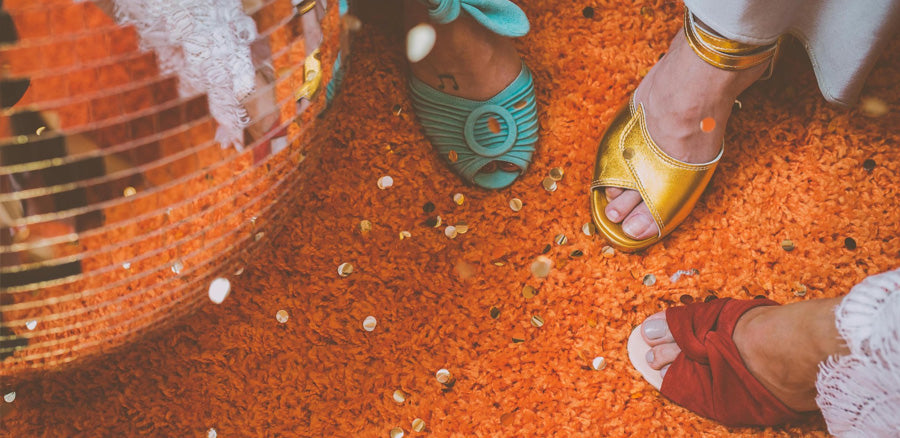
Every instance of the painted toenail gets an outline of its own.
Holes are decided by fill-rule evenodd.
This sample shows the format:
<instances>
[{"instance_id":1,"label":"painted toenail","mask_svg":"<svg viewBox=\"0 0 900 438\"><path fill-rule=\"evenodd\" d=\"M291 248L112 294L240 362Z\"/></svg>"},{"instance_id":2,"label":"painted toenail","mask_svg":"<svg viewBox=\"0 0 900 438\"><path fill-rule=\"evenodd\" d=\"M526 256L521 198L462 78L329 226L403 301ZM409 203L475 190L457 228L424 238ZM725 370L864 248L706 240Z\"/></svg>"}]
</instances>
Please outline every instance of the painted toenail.
<instances>
[{"instance_id":1,"label":"painted toenail","mask_svg":"<svg viewBox=\"0 0 900 438\"><path fill-rule=\"evenodd\" d=\"M659 319L652 319L654 320L646 321L643 325L643 330L648 339L654 340L661 338L665 336L667 331L667 325L665 320Z\"/></svg>"},{"instance_id":2,"label":"painted toenail","mask_svg":"<svg viewBox=\"0 0 900 438\"><path fill-rule=\"evenodd\" d=\"M638 215L628 219L624 222L622 226L625 233L633 237L640 236L646 229L649 224L648 218L644 215Z\"/></svg>"},{"instance_id":3,"label":"painted toenail","mask_svg":"<svg viewBox=\"0 0 900 438\"><path fill-rule=\"evenodd\" d=\"M608 218L612 221L614 222L618 222L621 218L620 213L613 209L607 209L606 213Z\"/></svg>"},{"instance_id":4,"label":"painted toenail","mask_svg":"<svg viewBox=\"0 0 900 438\"><path fill-rule=\"evenodd\" d=\"M654 358L655 358L654 354L652 350L651 350L646 353L645 358L648 364L653 362Z\"/></svg>"}]
</instances>

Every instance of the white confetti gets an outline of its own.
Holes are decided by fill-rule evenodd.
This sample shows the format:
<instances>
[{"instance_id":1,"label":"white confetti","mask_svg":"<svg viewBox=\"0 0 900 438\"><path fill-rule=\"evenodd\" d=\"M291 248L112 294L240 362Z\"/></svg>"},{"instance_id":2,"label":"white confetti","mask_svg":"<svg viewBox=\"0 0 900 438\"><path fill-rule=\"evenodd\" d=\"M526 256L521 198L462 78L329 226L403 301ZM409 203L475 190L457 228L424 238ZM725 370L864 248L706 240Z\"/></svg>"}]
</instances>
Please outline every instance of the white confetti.
<instances>
[{"instance_id":1,"label":"white confetti","mask_svg":"<svg viewBox=\"0 0 900 438\"><path fill-rule=\"evenodd\" d=\"M220 277L213 280L210 285L208 293L210 300L216 304L221 304L229 294L231 289L230 280Z\"/></svg>"},{"instance_id":2,"label":"white confetti","mask_svg":"<svg viewBox=\"0 0 900 438\"><path fill-rule=\"evenodd\" d=\"M373 316L368 316L364 319L363 324L363 328L367 331L371 332L372 330L373 332L377 325L377 319Z\"/></svg>"},{"instance_id":3,"label":"white confetti","mask_svg":"<svg viewBox=\"0 0 900 438\"><path fill-rule=\"evenodd\" d=\"M411 63L415 63L419 62L425 58L432 50L436 41L436 31L429 23L422 23L415 26L409 30L406 41L407 57Z\"/></svg>"},{"instance_id":4,"label":"white confetti","mask_svg":"<svg viewBox=\"0 0 900 438\"><path fill-rule=\"evenodd\" d=\"M394 182L393 178L390 176L382 176L382 177L378 179L377 184L378 188L383 190L385 189L393 186Z\"/></svg>"},{"instance_id":5,"label":"white confetti","mask_svg":"<svg viewBox=\"0 0 900 438\"><path fill-rule=\"evenodd\" d=\"M531 271L534 276L538 278L543 278L547 277L550 273L552 269L553 265L553 261L548 257L542 255L537 257L534 261L531 266Z\"/></svg>"},{"instance_id":6,"label":"white confetti","mask_svg":"<svg viewBox=\"0 0 900 438\"><path fill-rule=\"evenodd\" d=\"M452 374L446 369L439 369L436 373L435 375L438 382L442 384L446 384L450 382L452 378Z\"/></svg>"},{"instance_id":7,"label":"white confetti","mask_svg":"<svg viewBox=\"0 0 900 438\"><path fill-rule=\"evenodd\" d=\"M688 276L695 275L700 272L696 269L693 269L689 270L679 270L671 276L670 277L670 281L673 283L677 282L682 276Z\"/></svg>"}]
</instances>

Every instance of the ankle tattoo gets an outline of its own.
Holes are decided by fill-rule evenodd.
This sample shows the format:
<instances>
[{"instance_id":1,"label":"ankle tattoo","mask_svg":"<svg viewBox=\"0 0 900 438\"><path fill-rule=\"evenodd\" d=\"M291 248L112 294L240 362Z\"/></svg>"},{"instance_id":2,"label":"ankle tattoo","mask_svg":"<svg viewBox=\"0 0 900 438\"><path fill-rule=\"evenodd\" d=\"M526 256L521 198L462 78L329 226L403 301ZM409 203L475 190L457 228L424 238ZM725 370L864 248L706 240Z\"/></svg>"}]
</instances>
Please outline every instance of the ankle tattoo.
<instances>
[{"instance_id":1,"label":"ankle tattoo","mask_svg":"<svg viewBox=\"0 0 900 438\"><path fill-rule=\"evenodd\" d=\"M444 90L446 87L443 81L446 79L452 82L452 88L455 90L459 90L458 84L454 76L449 74L437 74L440 83L438 86L438 90Z\"/></svg>"}]
</instances>

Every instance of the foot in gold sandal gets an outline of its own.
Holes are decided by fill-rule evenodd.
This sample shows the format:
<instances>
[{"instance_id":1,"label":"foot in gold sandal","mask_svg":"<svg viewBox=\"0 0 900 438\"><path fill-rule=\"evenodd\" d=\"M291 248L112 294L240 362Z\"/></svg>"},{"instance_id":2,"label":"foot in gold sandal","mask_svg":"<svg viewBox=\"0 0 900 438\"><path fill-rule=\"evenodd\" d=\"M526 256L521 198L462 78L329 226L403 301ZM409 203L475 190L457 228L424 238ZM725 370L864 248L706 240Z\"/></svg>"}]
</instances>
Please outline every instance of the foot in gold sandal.
<instances>
[{"instance_id":1,"label":"foot in gold sandal","mask_svg":"<svg viewBox=\"0 0 900 438\"><path fill-rule=\"evenodd\" d=\"M774 57L777 45L751 46L724 40L687 16L684 32L675 37L667 54L646 76L626 106L619 112L600 142L591 189L592 217L598 228L615 247L627 251L635 251L648 247L672 231L687 217L709 180L723 151L724 130L735 98L764 74Z\"/></svg>"}]
</instances>

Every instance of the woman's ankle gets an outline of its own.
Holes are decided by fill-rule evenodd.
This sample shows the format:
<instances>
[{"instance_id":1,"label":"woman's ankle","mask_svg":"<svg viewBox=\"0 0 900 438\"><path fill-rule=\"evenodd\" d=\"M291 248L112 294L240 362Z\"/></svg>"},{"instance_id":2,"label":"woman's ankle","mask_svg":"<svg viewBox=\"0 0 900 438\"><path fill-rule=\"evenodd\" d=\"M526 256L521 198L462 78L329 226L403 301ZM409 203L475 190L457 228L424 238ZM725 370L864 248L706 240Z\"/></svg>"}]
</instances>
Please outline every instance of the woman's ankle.
<instances>
[{"instance_id":1,"label":"woman's ankle","mask_svg":"<svg viewBox=\"0 0 900 438\"><path fill-rule=\"evenodd\" d=\"M411 71L414 76L427 84L448 94L474 100L487 100L501 91L521 73L521 61L515 47L510 39L496 34L482 26L466 13L461 13L457 19L447 24L433 24L437 34L435 45L429 54L422 61L410 64ZM428 21L427 10L416 0L406 0L405 22L407 29L420 23Z\"/></svg>"}]
</instances>

